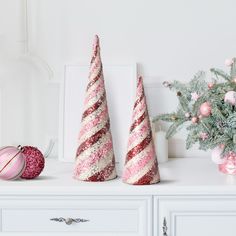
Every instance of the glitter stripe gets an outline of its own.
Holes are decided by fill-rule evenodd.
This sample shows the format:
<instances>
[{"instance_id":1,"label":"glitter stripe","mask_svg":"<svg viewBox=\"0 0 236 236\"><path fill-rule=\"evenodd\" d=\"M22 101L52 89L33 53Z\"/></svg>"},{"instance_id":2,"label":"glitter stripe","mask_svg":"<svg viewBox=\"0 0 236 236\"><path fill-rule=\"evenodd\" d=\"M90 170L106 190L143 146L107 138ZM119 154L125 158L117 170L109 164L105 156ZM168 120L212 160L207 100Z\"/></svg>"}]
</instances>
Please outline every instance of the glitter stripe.
<instances>
[{"instance_id":1,"label":"glitter stripe","mask_svg":"<svg viewBox=\"0 0 236 236\"><path fill-rule=\"evenodd\" d=\"M134 110L140 102L144 99L144 94L142 92L142 94L136 101L134 105Z\"/></svg>"},{"instance_id":2,"label":"glitter stripe","mask_svg":"<svg viewBox=\"0 0 236 236\"><path fill-rule=\"evenodd\" d=\"M148 145L151 141L152 137L152 135L150 131L149 133L145 139L140 143L137 145L127 153L126 159L126 163L136 155L139 153L148 146Z\"/></svg>"},{"instance_id":3,"label":"glitter stripe","mask_svg":"<svg viewBox=\"0 0 236 236\"><path fill-rule=\"evenodd\" d=\"M93 120L95 116L97 116L105 109L106 109L107 106L106 101L104 101L96 112L96 114L93 114L93 113L89 115L83 119L82 119L81 123L81 127L82 127L87 124L87 123L92 121Z\"/></svg>"},{"instance_id":4,"label":"glitter stripe","mask_svg":"<svg viewBox=\"0 0 236 236\"><path fill-rule=\"evenodd\" d=\"M136 119L134 118L137 117L139 113L143 113L144 109L145 109L146 103L144 99L142 99L142 100L136 107L133 111L132 119Z\"/></svg>"},{"instance_id":5,"label":"glitter stripe","mask_svg":"<svg viewBox=\"0 0 236 236\"><path fill-rule=\"evenodd\" d=\"M128 140L128 150L132 149L135 146L145 138L143 137L147 137L146 136L145 134L149 131L147 123L148 122L142 122L136 132L135 129L130 135L129 139ZM143 120L145 121L147 119Z\"/></svg>"},{"instance_id":6,"label":"glitter stripe","mask_svg":"<svg viewBox=\"0 0 236 236\"><path fill-rule=\"evenodd\" d=\"M147 113L145 112L136 120L135 120L130 129L130 132L132 132L135 128L136 127L141 124L141 123L145 118L147 115Z\"/></svg>"},{"instance_id":7,"label":"glitter stripe","mask_svg":"<svg viewBox=\"0 0 236 236\"><path fill-rule=\"evenodd\" d=\"M83 113L82 119L83 119L98 109L104 101L105 99L105 91L98 101L89 108Z\"/></svg>"},{"instance_id":8,"label":"glitter stripe","mask_svg":"<svg viewBox=\"0 0 236 236\"><path fill-rule=\"evenodd\" d=\"M96 133L80 145L77 151L77 156L78 156L84 151L88 148L92 146L91 145L95 144L102 136L106 134L110 127L110 123L109 120L108 120L104 128L103 128Z\"/></svg>"},{"instance_id":9,"label":"glitter stripe","mask_svg":"<svg viewBox=\"0 0 236 236\"><path fill-rule=\"evenodd\" d=\"M81 162L80 162L78 167L76 171L78 172L76 173L81 173L82 171L87 169L91 166L93 165L98 161L104 156L107 155L111 150L112 152L112 143L110 139L109 141L102 146L98 151L92 154L84 160Z\"/></svg>"},{"instance_id":10,"label":"glitter stripe","mask_svg":"<svg viewBox=\"0 0 236 236\"><path fill-rule=\"evenodd\" d=\"M99 172L88 178L88 181L94 182L95 181L104 181L109 179L109 178L113 172L115 164L114 159L114 155L113 158L112 163L108 164L104 169ZM113 175L112 178L114 178Z\"/></svg>"},{"instance_id":11,"label":"glitter stripe","mask_svg":"<svg viewBox=\"0 0 236 236\"><path fill-rule=\"evenodd\" d=\"M106 106L105 110L104 110L97 116L92 120L88 122L88 123L84 125L80 131L79 135L79 139L82 139L82 136L87 132L89 132L97 125L102 121L104 120L107 115L108 110Z\"/></svg>"},{"instance_id":12,"label":"glitter stripe","mask_svg":"<svg viewBox=\"0 0 236 236\"><path fill-rule=\"evenodd\" d=\"M141 157L146 155L148 151L149 153L152 148L153 148L152 143L151 141L148 146L143 150L135 156L136 157L131 159L126 163L125 167L128 168L132 167L131 166L136 164Z\"/></svg>"},{"instance_id":13,"label":"glitter stripe","mask_svg":"<svg viewBox=\"0 0 236 236\"><path fill-rule=\"evenodd\" d=\"M100 138L99 141L92 145L91 148L86 149L85 151L81 153L77 159L77 163L79 163L84 160L93 153L94 153L98 150L100 149L101 145L109 141L110 139L111 141L111 134L112 133L108 132Z\"/></svg>"},{"instance_id":14,"label":"glitter stripe","mask_svg":"<svg viewBox=\"0 0 236 236\"><path fill-rule=\"evenodd\" d=\"M100 80L99 82L98 80L98 84L91 92L90 94L89 92L85 99L84 104L86 105L89 101L90 103L90 100L96 96L100 91L104 90L104 82Z\"/></svg>"},{"instance_id":15,"label":"glitter stripe","mask_svg":"<svg viewBox=\"0 0 236 236\"><path fill-rule=\"evenodd\" d=\"M101 79L103 75L102 74L102 65L97 75L92 79L90 81L87 86L87 91L88 91L90 87L94 85L97 80Z\"/></svg>"},{"instance_id":16,"label":"glitter stripe","mask_svg":"<svg viewBox=\"0 0 236 236\"><path fill-rule=\"evenodd\" d=\"M151 169L150 171L149 171L141 178L136 182L135 181L134 185L141 185L151 183L153 179L153 173L156 173L157 169L155 164L154 164Z\"/></svg>"},{"instance_id":17,"label":"glitter stripe","mask_svg":"<svg viewBox=\"0 0 236 236\"><path fill-rule=\"evenodd\" d=\"M154 155L155 155L154 149L151 149L148 153L147 151L147 155L145 155L138 160L135 165L133 165L129 168L127 168L124 172L123 176L125 180L129 179L130 177L135 175L136 174L145 167L148 163L148 162L152 160Z\"/></svg>"}]
</instances>

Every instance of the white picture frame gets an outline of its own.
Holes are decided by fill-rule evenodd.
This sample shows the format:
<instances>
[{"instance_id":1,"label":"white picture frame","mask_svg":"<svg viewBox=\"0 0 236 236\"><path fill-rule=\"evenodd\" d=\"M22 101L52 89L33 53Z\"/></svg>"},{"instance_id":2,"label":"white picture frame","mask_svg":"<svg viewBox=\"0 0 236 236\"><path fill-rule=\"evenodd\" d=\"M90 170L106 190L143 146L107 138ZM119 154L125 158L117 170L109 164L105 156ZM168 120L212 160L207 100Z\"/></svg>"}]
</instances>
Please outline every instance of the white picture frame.
<instances>
[{"instance_id":1,"label":"white picture frame","mask_svg":"<svg viewBox=\"0 0 236 236\"><path fill-rule=\"evenodd\" d=\"M131 64L111 65L104 65L103 68L106 90L109 114L111 123L111 129L116 162L123 166L125 158L126 150L131 119L135 96L137 73L136 63ZM78 137L80 127L86 88L88 81L89 65L66 65L63 84L61 85L60 100L59 138L59 161L72 162L75 160L75 156L78 143L77 137Z\"/></svg>"}]
</instances>

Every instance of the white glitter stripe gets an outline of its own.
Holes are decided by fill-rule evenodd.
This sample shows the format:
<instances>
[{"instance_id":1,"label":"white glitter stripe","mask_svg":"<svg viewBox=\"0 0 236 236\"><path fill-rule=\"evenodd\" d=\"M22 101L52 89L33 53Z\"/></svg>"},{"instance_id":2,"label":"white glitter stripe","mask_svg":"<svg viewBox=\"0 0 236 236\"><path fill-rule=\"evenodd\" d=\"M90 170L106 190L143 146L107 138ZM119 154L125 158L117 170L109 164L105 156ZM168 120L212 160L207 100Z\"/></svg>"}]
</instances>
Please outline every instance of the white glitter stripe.
<instances>
[{"instance_id":1,"label":"white glitter stripe","mask_svg":"<svg viewBox=\"0 0 236 236\"><path fill-rule=\"evenodd\" d=\"M107 157L102 157L99 161L90 166L87 170L88 171L83 171L78 177L79 179L86 180L90 177L101 171L108 165L112 163L113 152L112 148L109 153L105 156Z\"/></svg>"},{"instance_id":2,"label":"white glitter stripe","mask_svg":"<svg viewBox=\"0 0 236 236\"><path fill-rule=\"evenodd\" d=\"M100 82L101 84L101 81L99 79L90 87L89 88L86 92L86 95L91 93L94 89L94 85L95 86L97 87Z\"/></svg>"},{"instance_id":3,"label":"white glitter stripe","mask_svg":"<svg viewBox=\"0 0 236 236\"><path fill-rule=\"evenodd\" d=\"M150 142L149 145L143 150L134 157L127 162L125 166L125 168L130 168L138 163L138 161L142 159L142 157L147 155L147 152L151 152L152 148L152 144Z\"/></svg>"},{"instance_id":4,"label":"white glitter stripe","mask_svg":"<svg viewBox=\"0 0 236 236\"><path fill-rule=\"evenodd\" d=\"M85 104L84 109L85 110L86 110L96 103L96 101L97 103L103 94L105 90L104 88L105 87L101 88L97 94L91 99L86 103L88 104Z\"/></svg>"},{"instance_id":5,"label":"white glitter stripe","mask_svg":"<svg viewBox=\"0 0 236 236\"><path fill-rule=\"evenodd\" d=\"M88 139L93 135L103 128L104 128L104 127L108 121L108 114L107 114L102 121L102 122L99 123L91 129L84 133L83 136L81 136L79 140L80 144L84 142L84 141Z\"/></svg>"},{"instance_id":6,"label":"white glitter stripe","mask_svg":"<svg viewBox=\"0 0 236 236\"><path fill-rule=\"evenodd\" d=\"M136 135L138 136L133 143L128 146L128 151L129 151L138 144L142 142L148 135L149 133L147 129L146 133L142 133L142 137L141 135ZM130 134L131 137L134 133L137 133L139 129L140 129L142 125L147 125L144 123L148 122L145 120L148 118L146 118L140 123L141 124L137 126Z\"/></svg>"},{"instance_id":7,"label":"white glitter stripe","mask_svg":"<svg viewBox=\"0 0 236 236\"><path fill-rule=\"evenodd\" d=\"M126 182L131 184L135 183L139 180L145 175L149 172L154 164L154 161L155 160L151 159L144 168L139 171L138 173L133 176L132 176L127 180L126 181Z\"/></svg>"},{"instance_id":8,"label":"white glitter stripe","mask_svg":"<svg viewBox=\"0 0 236 236\"><path fill-rule=\"evenodd\" d=\"M90 156L92 154L97 152L100 148L101 147L111 139L111 135L110 132L107 132L106 134L101 137L103 138L100 138L98 142L97 142L87 149L80 154L76 162L76 164L79 164L79 162L84 160Z\"/></svg>"}]
</instances>

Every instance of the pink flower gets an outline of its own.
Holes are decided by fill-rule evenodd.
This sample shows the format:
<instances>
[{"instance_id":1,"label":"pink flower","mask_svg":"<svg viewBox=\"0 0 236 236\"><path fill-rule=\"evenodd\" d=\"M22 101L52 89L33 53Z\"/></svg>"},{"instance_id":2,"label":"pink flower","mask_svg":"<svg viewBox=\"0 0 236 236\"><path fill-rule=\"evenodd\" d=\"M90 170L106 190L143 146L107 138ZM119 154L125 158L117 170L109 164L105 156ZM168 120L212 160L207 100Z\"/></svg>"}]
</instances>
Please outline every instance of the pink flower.
<instances>
[{"instance_id":1,"label":"pink flower","mask_svg":"<svg viewBox=\"0 0 236 236\"><path fill-rule=\"evenodd\" d=\"M195 101L197 101L198 100L200 96L195 92L191 93L191 99Z\"/></svg>"},{"instance_id":2,"label":"pink flower","mask_svg":"<svg viewBox=\"0 0 236 236\"><path fill-rule=\"evenodd\" d=\"M209 135L207 133L203 132L201 134L200 132L200 137L203 141L209 138Z\"/></svg>"}]
</instances>

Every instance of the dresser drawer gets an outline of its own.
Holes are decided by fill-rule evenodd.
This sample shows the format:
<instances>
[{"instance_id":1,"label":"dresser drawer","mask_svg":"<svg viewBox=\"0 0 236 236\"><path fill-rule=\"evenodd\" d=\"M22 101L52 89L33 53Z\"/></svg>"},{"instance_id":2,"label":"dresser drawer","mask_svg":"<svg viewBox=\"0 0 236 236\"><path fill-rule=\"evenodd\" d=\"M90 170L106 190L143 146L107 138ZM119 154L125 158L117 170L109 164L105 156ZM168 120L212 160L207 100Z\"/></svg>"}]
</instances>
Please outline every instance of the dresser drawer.
<instances>
[{"instance_id":1,"label":"dresser drawer","mask_svg":"<svg viewBox=\"0 0 236 236\"><path fill-rule=\"evenodd\" d=\"M112 197L104 197L96 198L86 197L88 198L72 199L73 198L67 199L42 200L14 201L14 206L10 207L2 208L2 232L9 233L34 233L32 232L48 235L47 233L70 233L73 235L77 233L83 233L83 235L123 235L121 236L130 235L146 236L150 235L151 209L151 198L147 197L133 197L135 198L123 197L116 198Z\"/></svg>"},{"instance_id":2,"label":"dresser drawer","mask_svg":"<svg viewBox=\"0 0 236 236\"><path fill-rule=\"evenodd\" d=\"M168 236L200 236L198 235L205 236L213 235L216 236L221 236L225 235L230 236L235 236L236 234L235 226L236 218L236 197L218 196L202 196L188 197L177 196L173 197L157 197L155 200L155 214L154 225L156 229L154 235L158 236L164 235L163 229L166 232Z\"/></svg>"}]
</instances>

